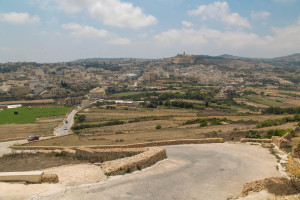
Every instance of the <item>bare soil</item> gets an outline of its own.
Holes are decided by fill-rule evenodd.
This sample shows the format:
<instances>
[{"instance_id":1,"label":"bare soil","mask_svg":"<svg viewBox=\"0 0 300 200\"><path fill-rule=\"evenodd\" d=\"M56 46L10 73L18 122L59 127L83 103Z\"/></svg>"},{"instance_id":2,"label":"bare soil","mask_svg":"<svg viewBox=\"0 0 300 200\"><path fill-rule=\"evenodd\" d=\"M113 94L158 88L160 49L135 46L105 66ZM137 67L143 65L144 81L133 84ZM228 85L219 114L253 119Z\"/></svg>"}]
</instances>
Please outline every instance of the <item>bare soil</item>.
<instances>
[{"instance_id":1,"label":"bare soil","mask_svg":"<svg viewBox=\"0 0 300 200\"><path fill-rule=\"evenodd\" d=\"M26 171L41 170L47 168L60 166L64 165L73 164L88 163L85 161L77 160L77 159L70 157L65 156L61 156L60 154L55 155L55 154L33 153L15 153L13 154L9 154L2 157L0 157L0 172L5 172Z\"/></svg>"}]
</instances>

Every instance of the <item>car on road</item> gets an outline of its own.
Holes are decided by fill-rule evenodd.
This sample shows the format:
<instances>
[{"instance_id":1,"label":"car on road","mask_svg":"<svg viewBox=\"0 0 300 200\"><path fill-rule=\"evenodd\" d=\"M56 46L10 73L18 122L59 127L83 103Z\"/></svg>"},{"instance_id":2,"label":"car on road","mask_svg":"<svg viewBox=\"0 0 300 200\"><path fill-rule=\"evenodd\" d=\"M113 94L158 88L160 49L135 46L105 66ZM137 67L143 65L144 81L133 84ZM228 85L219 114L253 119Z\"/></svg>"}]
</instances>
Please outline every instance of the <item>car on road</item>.
<instances>
[{"instance_id":1,"label":"car on road","mask_svg":"<svg viewBox=\"0 0 300 200\"><path fill-rule=\"evenodd\" d=\"M28 136L27 139L27 141L34 141L39 140L39 136Z\"/></svg>"},{"instance_id":2,"label":"car on road","mask_svg":"<svg viewBox=\"0 0 300 200\"><path fill-rule=\"evenodd\" d=\"M67 126L65 126L64 125L63 130L67 130Z\"/></svg>"},{"instance_id":3,"label":"car on road","mask_svg":"<svg viewBox=\"0 0 300 200\"><path fill-rule=\"evenodd\" d=\"M65 120L66 125L68 122L68 120Z\"/></svg>"}]
</instances>

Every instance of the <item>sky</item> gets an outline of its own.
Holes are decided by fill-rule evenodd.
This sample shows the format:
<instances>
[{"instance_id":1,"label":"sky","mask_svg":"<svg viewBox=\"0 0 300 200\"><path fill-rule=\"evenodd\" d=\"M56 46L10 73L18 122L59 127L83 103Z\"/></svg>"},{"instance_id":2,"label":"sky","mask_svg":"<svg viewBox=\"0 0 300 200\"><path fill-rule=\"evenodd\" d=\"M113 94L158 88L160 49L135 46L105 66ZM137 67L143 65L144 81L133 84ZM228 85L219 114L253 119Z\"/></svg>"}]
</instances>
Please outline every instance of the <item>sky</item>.
<instances>
[{"instance_id":1,"label":"sky","mask_svg":"<svg viewBox=\"0 0 300 200\"><path fill-rule=\"evenodd\" d=\"M118 58L122 57L131 58L162 58L174 56L178 53L186 52L187 54L215 56L225 54L229 54L237 56L261 58L272 58L296 53L300 53L300 0L229 0L225 1L203 0L0 0L0 63L25 61L30 62L55 62L70 61L82 58Z\"/></svg>"}]
</instances>

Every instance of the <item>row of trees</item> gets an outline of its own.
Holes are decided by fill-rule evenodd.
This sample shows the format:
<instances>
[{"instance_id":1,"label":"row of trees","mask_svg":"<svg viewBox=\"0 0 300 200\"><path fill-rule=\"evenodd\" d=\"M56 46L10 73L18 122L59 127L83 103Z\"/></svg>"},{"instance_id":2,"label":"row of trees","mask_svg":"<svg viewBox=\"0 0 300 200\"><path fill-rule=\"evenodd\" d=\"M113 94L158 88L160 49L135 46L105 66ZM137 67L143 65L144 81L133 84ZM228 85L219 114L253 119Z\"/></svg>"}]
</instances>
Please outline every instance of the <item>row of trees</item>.
<instances>
[{"instance_id":1,"label":"row of trees","mask_svg":"<svg viewBox=\"0 0 300 200\"><path fill-rule=\"evenodd\" d=\"M262 111L263 114L300 114L300 107L291 107L287 108L273 107L269 107Z\"/></svg>"}]
</instances>

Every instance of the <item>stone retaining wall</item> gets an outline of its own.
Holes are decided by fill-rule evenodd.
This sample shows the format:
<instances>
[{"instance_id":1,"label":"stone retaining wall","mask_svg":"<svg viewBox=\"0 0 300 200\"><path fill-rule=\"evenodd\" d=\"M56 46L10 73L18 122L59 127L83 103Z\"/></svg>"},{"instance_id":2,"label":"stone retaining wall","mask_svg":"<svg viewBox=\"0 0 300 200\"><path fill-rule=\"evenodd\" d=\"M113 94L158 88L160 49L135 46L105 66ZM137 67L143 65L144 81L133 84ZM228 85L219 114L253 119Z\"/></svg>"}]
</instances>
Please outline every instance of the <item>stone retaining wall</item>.
<instances>
[{"instance_id":1,"label":"stone retaining wall","mask_svg":"<svg viewBox=\"0 0 300 200\"><path fill-rule=\"evenodd\" d=\"M290 142L286 139L282 137L278 136L272 136L272 143L273 143L280 148L285 148L290 147Z\"/></svg>"},{"instance_id":2,"label":"stone retaining wall","mask_svg":"<svg viewBox=\"0 0 300 200\"><path fill-rule=\"evenodd\" d=\"M135 148L144 147L163 146L173 145L190 144L196 144L215 143L224 143L223 138L207 138L205 139L184 139L172 140L156 141L152 142L140 143L125 145L94 145L86 146L89 148Z\"/></svg>"},{"instance_id":3,"label":"stone retaining wall","mask_svg":"<svg viewBox=\"0 0 300 200\"><path fill-rule=\"evenodd\" d=\"M129 148L123 149L125 148L119 149L93 149L82 147L76 149L76 155L79 159L88 160L88 161L93 163L98 162L102 162L114 160L121 158L129 157L134 156L141 153L145 152L149 149L145 148Z\"/></svg>"},{"instance_id":4,"label":"stone retaining wall","mask_svg":"<svg viewBox=\"0 0 300 200\"><path fill-rule=\"evenodd\" d=\"M160 160L167 158L166 152L165 148L161 147L151 147L153 148L149 148L149 150L134 156L105 162L100 165L102 169L106 175L117 175L127 173L129 173L136 170L141 170L141 169L149 166Z\"/></svg>"},{"instance_id":5,"label":"stone retaining wall","mask_svg":"<svg viewBox=\"0 0 300 200\"><path fill-rule=\"evenodd\" d=\"M122 148L138 148L142 147L163 146L171 145L190 144L195 144L216 143L224 143L223 138L207 138L205 139L185 139L171 140L159 141L143 143L139 143L126 145L93 145L85 146L85 147L94 149L99 148L103 149ZM67 147L59 146L11 146L11 148L18 150L52 150L59 149L63 150ZM75 149L80 147L82 146L68 146L67 148L71 149Z\"/></svg>"},{"instance_id":6,"label":"stone retaining wall","mask_svg":"<svg viewBox=\"0 0 300 200\"><path fill-rule=\"evenodd\" d=\"M289 173L299 178L300 178L300 160L299 158L295 158L293 155L289 154L288 159L288 164L287 166Z\"/></svg>"},{"instance_id":7,"label":"stone retaining wall","mask_svg":"<svg viewBox=\"0 0 300 200\"><path fill-rule=\"evenodd\" d=\"M265 143L271 143L271 139L262 139L248 138L241 138L240 142L244 143L248 142L252 142Z\"/></svg>"}]
</instances>

